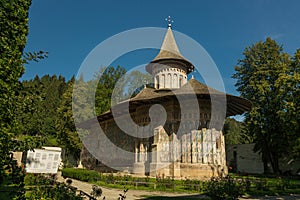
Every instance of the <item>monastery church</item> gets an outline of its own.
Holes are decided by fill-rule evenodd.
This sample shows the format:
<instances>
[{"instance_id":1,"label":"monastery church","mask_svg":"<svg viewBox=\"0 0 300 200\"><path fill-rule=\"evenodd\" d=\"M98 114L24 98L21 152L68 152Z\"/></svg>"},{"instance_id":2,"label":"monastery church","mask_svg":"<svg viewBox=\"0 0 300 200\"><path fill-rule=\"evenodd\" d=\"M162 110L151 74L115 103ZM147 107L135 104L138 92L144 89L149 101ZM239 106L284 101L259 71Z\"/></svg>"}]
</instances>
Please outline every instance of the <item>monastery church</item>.
<instances>
[{"instance_id":1,"label":"monastery church","mask_svg":"<svg viewBox=\"0 0 300 200\"><path fill-rule=\"evenodd\" d=\"M84 167L102 172L123 171L137 175L160 176L180 178L194 178L198 179L227 175L224 135L222 131L225 117L242 114L250 109L251 104L248 100L221 92L209 87L193 78L188 80L188 74L194 71L194 65L181 54L174 37L170 22L158 55L146 66L146 71L153 76L154 87L145 87L135 96L114 106L108 111L97 117L98 124L88 121L82 123L80 127L87 130L96 137L99 125L110 142L118 147L107 154L108 144L99 137L96 143L92 138L88 142L94 142L93 148L98 149L91 152L91 148L83 148L81 162ZM128 116L136 124L131 127L131 135L121 130L119 122L127 123ZM156 109L151 113L151 106L161 105ZM119 156L123 154L118 149L128 152L125 156ZM117 115L113 114L113 110L117 110ZM164 124L160 124L163 117Z\"/></svg>"}]
</instances>

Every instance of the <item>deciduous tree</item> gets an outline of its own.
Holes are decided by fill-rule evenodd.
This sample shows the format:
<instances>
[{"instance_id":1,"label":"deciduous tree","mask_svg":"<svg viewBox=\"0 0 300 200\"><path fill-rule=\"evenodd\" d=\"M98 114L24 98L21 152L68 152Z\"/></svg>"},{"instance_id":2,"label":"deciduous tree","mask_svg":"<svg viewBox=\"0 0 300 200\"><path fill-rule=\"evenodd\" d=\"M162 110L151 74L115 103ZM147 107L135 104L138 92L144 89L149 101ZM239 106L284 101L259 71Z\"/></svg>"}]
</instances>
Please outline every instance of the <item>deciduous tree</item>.
<instances>
[{"instance_id":1,"label":"deciduous tree","mask_svg":"<svg viewBox=\"0 0 300 200\"><path fill-rule=\"evenodd\" d=\"M265 173L267 170L267 164L270 162L274 173L280 173L279 164L279 159L290 152L296 138L299 137L299 130L298 126L299 118L296 113L297 106L296 99L299 92L299 80L294 76L300 76L295 74L300 69L295 69L297 64L297 54L292 61L291 56L284 52L282 46L277 44L274 40L268 38L263 42L259 42L245 49L243 53L244 58L240 60L235 68L236 72L233 76L237 81L236 86L242 97L249 99L253 104L250 112L246 114L246 126L248 133L253 135L255 140L255 150L261 153L265 168Z\"/></svg>"}]
</instances>

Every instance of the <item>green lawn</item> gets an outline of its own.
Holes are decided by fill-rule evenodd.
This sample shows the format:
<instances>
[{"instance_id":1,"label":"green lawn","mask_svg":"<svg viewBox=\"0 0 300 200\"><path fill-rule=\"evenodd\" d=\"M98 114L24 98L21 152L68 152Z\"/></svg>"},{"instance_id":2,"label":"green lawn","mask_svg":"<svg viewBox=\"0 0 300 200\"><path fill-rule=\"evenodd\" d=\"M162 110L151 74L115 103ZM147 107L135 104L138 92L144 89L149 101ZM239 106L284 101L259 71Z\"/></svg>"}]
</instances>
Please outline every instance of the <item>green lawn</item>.
<instances>
[{"instance_id":1,"label":"green lawn","mask_svg":"<svg viewBox=\"0 0 300 200\"><path fill-rule=\"evenodd\" d=\"M144 178L139 177L135 177L128 175L123 176L116 174L103 174L92 171L80 169L64 169L62 172L63 176L85 181L101 186L122 189L125 187L132 190L162 191L183 193L198 194L204 194L208 191L206 189L208 181L191 180L187 179L183 180L175 180L168 178L158 178L160 179L146 177ZM241 181L246 185L245 194L252 195L279 195L300 194L300 182L299 177L265 177L261 175L242 176L235 174L229 174L237 182Z\"/></svg>"}]
</instances>

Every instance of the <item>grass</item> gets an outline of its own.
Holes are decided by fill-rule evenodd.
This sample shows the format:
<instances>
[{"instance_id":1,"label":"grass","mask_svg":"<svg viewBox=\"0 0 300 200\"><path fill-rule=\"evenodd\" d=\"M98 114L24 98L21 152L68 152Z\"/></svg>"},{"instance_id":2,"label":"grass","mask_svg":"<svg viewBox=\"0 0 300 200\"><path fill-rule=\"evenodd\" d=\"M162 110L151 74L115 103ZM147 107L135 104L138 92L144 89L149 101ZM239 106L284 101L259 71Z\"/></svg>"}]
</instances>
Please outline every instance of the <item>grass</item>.
<instances>
[{"instance_id":1,"label":"grass","mask_svg":"<svg viewBox=\"0 0 300 200\"><path fill-rule=\"evenodd\" d=\"M207 192L206 189L207 181L191 180L176 180L168 178L152 178L148 177L142 178L133 177L128 175L124 176L113 174L105 174L95 173L87 170L67 169L68 174L70 178L83 177L86 181L96 185L111 188L123 189L125 187L131 190L161 191L172 192L196 194L204 194ZM279 195L300 194L300 182L299 177L295 178L287 177L267 177L260 175L243 176L235 174L230 174L230 177L234 178L238 180L242 179L245 181L249 181L249 186L246 190L246 195L257 196L266 195L275 196ZM73 171L76 177L72 177Z\"/></svg>"},{"instance_id":2,"label":"grass","mask_svg":"<svg viewBox=\"0 0 300 200\"><path fill-rule=\"evenodd\" d=\"M154 184L144 184L136 186L134 182L130 183L107 183L103 181L92 181L91 183L96 185L111 188L122 189L127 188L131 190L136 190L155 191L173 192L182 193L188 193L195 194L195 193L199 194L199 191L190 189L186 189L187 187L183 185L175 185L175 189L173 186L169 187L163 187L159 185L154 186Z\"/></svg>"},{"instance_id":3,"label":"grass","mask_svg":"<svg viewBox=\"0 0 300 200\"><path fill-rule=\"evenodd\" d=\"M267 176L259 174L260 175L254 175L246 176L234 174L230 174L230 176L239 179L247 179L251 182L250 189L247 193L249 195L260 196L265 195L276 196L281 195L300 194L300 181L299 177L282 177L273 175Z\"/></svg>"}]
</instances>

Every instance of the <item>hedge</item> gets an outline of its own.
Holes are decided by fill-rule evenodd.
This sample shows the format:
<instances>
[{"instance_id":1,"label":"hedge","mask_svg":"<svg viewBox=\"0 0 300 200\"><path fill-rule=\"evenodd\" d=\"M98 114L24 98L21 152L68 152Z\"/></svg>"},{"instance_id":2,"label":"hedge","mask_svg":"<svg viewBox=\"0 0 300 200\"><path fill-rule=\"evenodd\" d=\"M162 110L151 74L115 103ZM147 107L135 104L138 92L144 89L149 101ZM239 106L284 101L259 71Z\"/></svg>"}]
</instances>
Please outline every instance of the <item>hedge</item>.
<instances>
[{"instance_id":1,"label":"hedge","mask_svg":"<svg viewBox=\"0 0 300 200\"><path fill-rule=\"evenodd\" d=\"M63 177L67 177L83 181L87 182L100 180L101 178L100 174L98 172L91 170L80 169L70 168L64 168L62 171L62 175Z\"/></svg>"}]
</instances>

